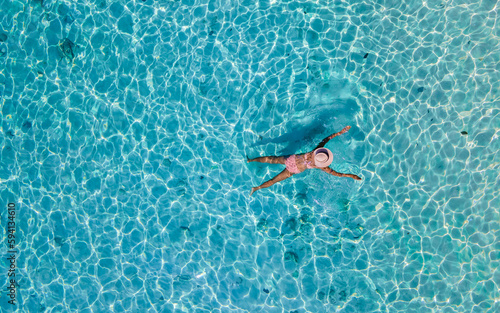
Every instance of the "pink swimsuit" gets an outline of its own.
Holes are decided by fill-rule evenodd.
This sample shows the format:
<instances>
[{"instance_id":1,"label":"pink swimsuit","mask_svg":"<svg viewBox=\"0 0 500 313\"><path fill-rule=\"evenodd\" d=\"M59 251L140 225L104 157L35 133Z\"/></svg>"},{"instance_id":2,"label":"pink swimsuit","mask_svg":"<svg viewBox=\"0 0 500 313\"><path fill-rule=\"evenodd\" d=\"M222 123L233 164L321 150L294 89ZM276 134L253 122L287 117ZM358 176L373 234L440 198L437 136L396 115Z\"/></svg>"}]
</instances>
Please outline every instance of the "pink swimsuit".
<instances>
[{"instance_id":1,"label":"pink swimsuit","mask_svg":"<svg viewBox=\"0 0 500 313\"><path fill-rule=\"evenodd\" d=\"M292 155L286 159L285 162L286 167L288 170L290 172L294 174L300 173L301 172L298 168L296 162L296 155ZM308 169L313 168L313 165L309 163L308 161L307 166Z\"/></svg>"}]
</instances>

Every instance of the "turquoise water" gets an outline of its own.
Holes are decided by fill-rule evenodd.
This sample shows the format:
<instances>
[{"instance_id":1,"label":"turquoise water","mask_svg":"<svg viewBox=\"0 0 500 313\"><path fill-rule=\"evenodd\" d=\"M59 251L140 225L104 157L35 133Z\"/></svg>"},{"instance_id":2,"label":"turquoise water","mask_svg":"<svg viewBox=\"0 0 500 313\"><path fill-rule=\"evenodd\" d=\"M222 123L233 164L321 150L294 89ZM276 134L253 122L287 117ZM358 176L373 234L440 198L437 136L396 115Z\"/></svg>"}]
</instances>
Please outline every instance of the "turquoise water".
<instances>
[{"instance_id":1,"label":"turquoise water","mask_svg":"<svg viewBox=\"0 0 500 313\"><path fill-rule=\"evenodd\" d=\"M28 1L0 1L1 197L2 256L0 260L1 310L27 312L500 312L500 178L500 23L496 1L283 1ZM330 176L320 171L308 171L249 196L250 189L282 171L283 165L246 164L246 157L308 152L327 136L349 125L352 130L326 144L335 156L332 169L362 176L362 181ZM16 203L16 306L8 303L8 202Z\"/></svg>"}]
</instances>

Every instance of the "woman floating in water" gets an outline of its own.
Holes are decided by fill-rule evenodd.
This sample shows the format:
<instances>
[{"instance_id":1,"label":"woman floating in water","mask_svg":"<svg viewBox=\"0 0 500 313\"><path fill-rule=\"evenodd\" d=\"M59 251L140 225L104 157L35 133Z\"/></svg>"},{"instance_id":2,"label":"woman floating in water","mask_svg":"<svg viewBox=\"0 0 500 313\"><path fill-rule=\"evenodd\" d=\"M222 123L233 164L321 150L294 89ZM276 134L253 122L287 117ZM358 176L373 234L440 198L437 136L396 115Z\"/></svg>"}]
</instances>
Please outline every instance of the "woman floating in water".
<instances>
[{"instance_id":1,"label":"woman floating in water","mask_svg":"<svg viewBox=\"0 0 500 313\"><path fill-rule=\"evenodd\" d=\"M357 180L362 180L359 176L351 174L343 174L335 171L328 167L332 163L333 157L332 152L324 147L328 141L335 137L345 133L351 128L348 126L341 131L331 135L324 139L315 149L308 153L288 156L270 156L260 157L252 159L248 159L247 162L256 162L276 164L282 164L286 165L286 169L270 180L257 187L253 187L250 196L257 190L269 187L274 184L285 179L302 172L307 169L316 168L320 169L329 174L340 177L350 177Z\"/></svg>"}]
</instances>

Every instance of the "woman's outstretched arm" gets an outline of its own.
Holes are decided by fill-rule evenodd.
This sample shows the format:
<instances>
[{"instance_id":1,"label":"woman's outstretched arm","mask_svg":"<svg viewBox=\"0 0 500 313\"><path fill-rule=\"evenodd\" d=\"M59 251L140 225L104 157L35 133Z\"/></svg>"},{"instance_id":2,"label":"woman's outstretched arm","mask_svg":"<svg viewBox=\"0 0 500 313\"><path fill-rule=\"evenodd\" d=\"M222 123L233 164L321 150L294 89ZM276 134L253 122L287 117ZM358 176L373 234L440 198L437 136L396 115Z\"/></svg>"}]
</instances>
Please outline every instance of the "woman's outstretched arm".
<instances>
[{"instance_id":1,"label":"woman's outstretched arm","mask_svg":"<svg viewBox=\"0 0 500 313\"><path fill-rule=\"evenodd\" d=\"M362 179L358 176L353 174L345 174L339 173L335 171L328 167L324 167L326 168L320 168L320 169L329 174L340 177L348 177L352 178L356 180L360 180Z\"/></svg>"},{"instance_id":2,"label":"woman's outstretched arm","mask_svg":"<svg viewBox=\"0 0 500 313\"><path fill-rule=\"evenodd\" d=\"M252 195L255 191L260 189L269 187L278 182L286 179L294 175L292 173L286 169L279 174L270 180L257 187L253 187L251 192L250 195Z\"/></svg>"},{"instance_id":3,"label":"woman's outstretched arm","mask_svg":"<svg viewBox=\"0 0 500 313\"><path fill-rule=\"evenodd\" d=\"M344 129L337 133L331 135L325 138L314 150L321 148L325 146L327 142L335 137L345 133L351 128L350 126L346 126Z\"/></svg>"}]
</instances>

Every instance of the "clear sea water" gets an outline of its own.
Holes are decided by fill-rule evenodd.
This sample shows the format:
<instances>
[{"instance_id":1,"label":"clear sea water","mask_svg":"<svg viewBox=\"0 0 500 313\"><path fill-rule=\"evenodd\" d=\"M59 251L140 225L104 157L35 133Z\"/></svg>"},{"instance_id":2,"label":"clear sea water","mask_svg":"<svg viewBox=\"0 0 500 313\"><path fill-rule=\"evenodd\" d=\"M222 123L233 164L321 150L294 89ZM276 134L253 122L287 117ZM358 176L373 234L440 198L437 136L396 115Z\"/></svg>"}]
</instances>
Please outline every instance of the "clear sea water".
<instances>
[{"instance_id":1,"label":"clear sea water","mask_svg":"<svg viewBox=\"0 0 500 313\"><path fill-rule=\"evenodd\" d=\"M500 312L500 34L499 3L493 0L393 1L225 1L110 1L1 0L0 5L0 82L1 130L0 179L1 211L0 308L5 312ZM281 172L283 165L246 164L246 157L300 153L313 149L323 138L350 124L352 130L326 144L335 156L332 169L362 176L362 181L330 176L318 170L308 171L249 196L249 190ZM8 202L16 203L16 306L8 303Z\"/></svg>"}]
</instances>

